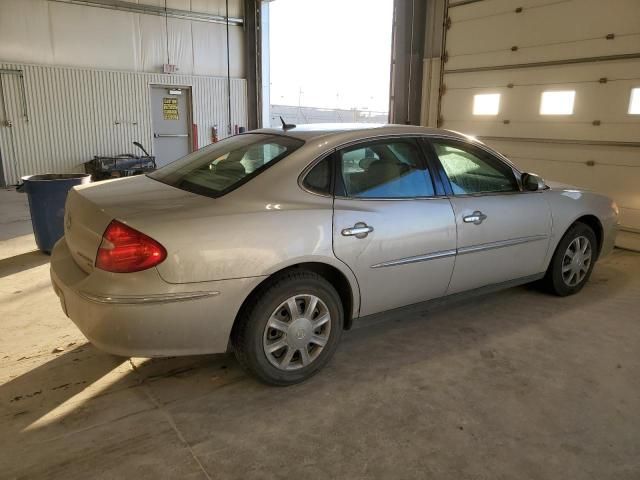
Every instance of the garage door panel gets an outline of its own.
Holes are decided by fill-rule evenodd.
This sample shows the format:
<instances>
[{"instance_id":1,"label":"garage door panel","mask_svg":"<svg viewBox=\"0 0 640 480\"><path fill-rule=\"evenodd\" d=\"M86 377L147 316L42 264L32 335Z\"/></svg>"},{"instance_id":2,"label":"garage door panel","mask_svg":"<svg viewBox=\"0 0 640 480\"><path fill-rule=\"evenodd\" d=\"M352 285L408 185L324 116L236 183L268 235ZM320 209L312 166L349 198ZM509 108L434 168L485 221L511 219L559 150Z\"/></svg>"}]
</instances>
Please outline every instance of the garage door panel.
<instances>
[{"instance_id":1,"label":"garage door panel","mask_svg":"<svg viewBox=\"0 0 640 480\"><path fill-rule=\"evenodd\" d=\"M620 225L623 232L633 233L635 238L631 239L632 235L625 235L629 243L633 242L635 246L625 245L624 248L628 248L636 250L640 250L640 209L635 209L624 207L620 207Z\"/></svg>"},{"instance_id":2,"label":"garage door panel","mask_svg":"<svg viewBox=\"0 0 640 480\"><path fill-rule=\"evenodd\" d=\"M540 138L633 142L640 140L640 116L627 114L632 83L627 82L624 86L605 84L556 85L544 87L519 87L511 89L479 89L451 90L442 98L441 109L441 126L445 128L456 129L475 135L510 136ZM576 90L573 115L539 115L542 92L546 90L564 90ZM499 114L495 116L472 115L474 95L485 93L501 93Z\"/></svg>"},{"instance_id":3,"label":"garage door panel","mask_svg":"<svg viewBox=\"0 0 640 480\"><path fill-rule=\"evenodd\" d=\"M635 142L639 141L640 115L628 115L631 88L640 87L640 61L622 61L495 71L444 74L443 81L445 94L441 97L441 126L476 135L585 140ZM543 92L553 90L575 90L574 114L570 115L540 115L540 103ZM476 116L472 115L474 95L487 93L497 93L501 95L499 113L495 116ZM606 79L606 83L601 83L600 78ZM514 88L507 88L510 83Z\"/></svg>"},{"instance_id":4,"label":"garage door panel","mask_svg":"<svg viewBox=\"0 0 640 480\"><path fill-rule=\"evenodd\" d=\"M447 69L462 69L488 66L521 64L562 60L578 58L584 58L638 53L640 41L640 34L617 38L614 43L603 38L558 45L546 45L535 47L518 47L518 51L512 51L511 47L515 45L508 45L490 52L469 53L458 55L448 52L448 61L446 65Z\"/></svg>"},{"instance_id":5,"label":"garage door panel","mask_svg":"<svg viewBox=\"0 0 640 480\"><path fill-rule=\"evenodd\" d=\"M615 199L619 206L620 212L619 222L623 227L636 229L640 228L640 195L637 191L637 172L630 171L628 167L620 167L601 165L590 167L583 164L558 162L539 158L529 159L522 157L517 157L512 160L524 170L537 173L547 180L560 182L595 191L609 196Z\"/></svg>"},{"instance_id":6,"label":"garage door panel","mask_svg":"<svg viewBox=\"0 0 640 480\"><path fill-rule=\"evenodd\" d=\"M569 123L568 121L558 121L545 123L541 122L521 122L506 125L498 121L492 122L488 121L478 122L461 120L455 121L445 119L442 127L474 136L520 137L529 138L538 138L562 140L566 139L590 141L608 141L625 142L630 140L637 140L640 127L632 125L603 125L596 127L589 125ZM536 128L533 135L532 128Z\"/></svg>"},{"instance_id":7,"label":"garage door panel","mask_svg":"<svg viewBox=\"0 0 640 480\"><path fill-rule=\"evenodd\" d=\"M536 141L526 142L514 140L506 140L490 139L485 142L517 162L517 159L526 157L535 160L558 162L577 163L587 167L587 162L593 162L597 165L601 164L611 166L622 166L640 168L638 160L640 153L640 147L630 147L603 145L549 143Z\"/></svg>"},{"instance_id":8,"label":"garage door panel","mask_svg":"<svg viewBox=\"0 0 640 480\"><path fill-rule=\"evenodd\" d=\"M595 190L613 197L621 208L621 221L627 229L640 231L640 115L628 114L631 90L640 85L640 0L524 0L516 2L509 0L486 0L449 8L450 27L446 32L444 70L439 107L439 126L477 136L508 156L520 167L540 174L546 178ZM575 90L573 110L570 115L540 115L540 105L543 92L561 90ZM474 94L500 93L498 115L473 115ZM615 60L604 60L615 55L628 55ZM556 62L552 65L541 66L545 62Z\"/></svg>"},{"instance_id":9,"label":"garage door panel","mask_svg":"<svg viewBox=\"0 0 640 480\"><path fill-rule=\"evenodd\" d=\"M523 171L535 173L542 176L546 180L560 182L585 188L594 183L594 169L579 163L560 162L537 158L529 158L526 154L523 156L513 156L509 157Z\"/></svg>"},{"instance_id":10,"label":"garage door panel","mask_svg":"<svg viewBox=\"0 0 640 480\"><path fill-rule=\"evenodd\" d=\"M608 195L615 199L620 208L620 222L623 226L631 228L640 228L640 161L640 147L626 147L527 142L491 139L486 141L487 144L504 154L521 169L540 174L543 178L594 190Z\"/></svg>"},{"instance_id":11,"label":"garage door panel","mask_svg":"<svg viewBox=\"0 0 640 480\"><path fill-rule=\"evenodd\" d=\"M630 79L632 83L637 84L640 79L640 60L616 60L612 61L577 64L573 64L539 67L446 74L443 81L448 92L457 88L506 86L510 84L517 86L534 84L539 85L543 84L547 85L560 84L570 82L595 82L604 77L611 81L617 81L621 79ZM445 68L449 68L448 62ZM640 45L637 50L640 52Z\"/></svg>"},{"instance_id":12,"label":"garage door panel","mask_svg":"<svg viewBox=\"0 0 640 480\"><path fill-rule=\"evenodd\" d=\"M640 2L633 0L617 0L604 2L600 0L576 0L563 2L543 2L528 7L510 1L510 7L494 1L480 2L450 9L451 26L447 34L446 50L449 58L448 68L463 68L587 57L637 52L640 39L638 21L640 17ZM473 15L461 16L462 11L475 7L485 7ZM578 11L580 16L580 22L566 20L575 18ZM606 36L613 32L615 39L607 40ZM514 12L520 6L524 7L521 13ZM517 51L512 51L512 47L517 47Z\"/></svg>"},{"instance_id":13,"label":"garage door panel","mask_svg":"<svg viewBox=\"0 0 640 480\"><path fill-rule=\"evenodd\" d=\"M512 0L491 0L479 1L460 5L456 5L461 0L449 0L449 15L453 21L472 21L492 16L503 16L515 14L516 8L520 7L524 10L534 10L538 8L547 8L559 3L570 3L574 0L523 0L516 2Z\"/></svg>"},{"instance_id":14,"label":"garage door panel","mask_svg":"<svg viewBox=\"0 0 640 480\"><path fill-rule=\"evenodd\" d=\"M620 208L619 223L626 228L637 228L640 223L640 196L637 192L637 177L633 178L636 172L630 172L628 167L619 167L603 165L596 165L592 167L577 163L566 163L537 158L533 159L517 156L519 157L510 157L522 170L536 173L542 176L545 180L561 182L582 188L586 188L615 198Z\"/></svg>"},{"instance_id":15,"label":"garage door panel","mask_svg":"<svg viewBox=\"0 0 640 480\"><path fill-rule=\"evenodd\" d=\"M605 193L615 198L624 211L621 214L621 223L627 225L631 225L629 216L632 211L640 212L640 192L638 189L638 176L637 168L627 167L615 167L604 165L597 165L593 167L594 175L594 181L588 188ZM640 225L639 221L636 225Z\"/></svg>"}]
</instances>

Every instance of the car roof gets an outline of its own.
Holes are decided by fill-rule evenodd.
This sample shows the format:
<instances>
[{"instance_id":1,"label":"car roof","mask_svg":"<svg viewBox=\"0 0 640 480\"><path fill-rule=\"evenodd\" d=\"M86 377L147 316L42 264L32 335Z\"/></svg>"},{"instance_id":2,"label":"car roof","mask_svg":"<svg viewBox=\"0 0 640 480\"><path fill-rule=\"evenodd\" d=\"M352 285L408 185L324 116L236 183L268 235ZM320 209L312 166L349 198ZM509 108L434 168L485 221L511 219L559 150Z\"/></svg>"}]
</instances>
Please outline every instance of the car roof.
<instances>
[{"instance_id":1,"label":"car roof","mask_svg":"<svg viewBox=\"0 0 640 480\"><path fill-rule=\"evenodd\" d=\"M507 157L489 147L473 136L452 130L409 125L389 124L351 123L322 124L307 124L297 125L287 129L279 128L266 128L250 131L246 133L259 133L289 136L317 145L317 139L322 145L334 148L338 145L375 137L383 137L387 135L410 135L444 137L466 141L477 146L498 157L516 171L520 171Z\"/></svg>"},{"instance_id":2,"label":"car roof","mask_svg":"<svg viewBox=\"0 0 640 480\"><path fill-rule=\"evenodd\" d=\"M280 128L265 128L251 131L246 133L265 133L283 135L294 137L306 141L312 140L321 137L340 134L345 135L352 133L354 139L357 139L369 136L378 136L388 134L407 134L432 135L437 136L443 134L450 137L457 137L463 139L469 139L470 137L461 133L449 130L408 125L384 124L360 123L325 123L323 124L308 124L296 125L295 127L286 129Z\"/></svg>"}]
</instances>

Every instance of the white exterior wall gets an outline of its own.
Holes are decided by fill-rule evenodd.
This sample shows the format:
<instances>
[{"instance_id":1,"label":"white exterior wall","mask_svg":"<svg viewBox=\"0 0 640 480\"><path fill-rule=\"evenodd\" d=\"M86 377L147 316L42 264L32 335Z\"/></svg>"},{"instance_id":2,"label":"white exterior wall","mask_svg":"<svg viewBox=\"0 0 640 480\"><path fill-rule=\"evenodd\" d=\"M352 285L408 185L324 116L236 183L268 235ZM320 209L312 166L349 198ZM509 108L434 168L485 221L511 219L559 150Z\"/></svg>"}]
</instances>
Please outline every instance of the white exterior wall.
<instances>
[{"instance_id":1,"label":"white exterior wall","mask_svg":"<svg viewBox=\"0 0 640 480\"><path fill-rule=\"evenodd\" d=\"M0 126L0 152L5 184L16 184L21 176L35 173L83 171L82 163L89 160L95 155L103 155L140 152L131 143L138 140L153 154L150 96L149 85L158 84L192 87L193 120L198 126L198 142L200 147L211 143L211 128L217 124L220 138L226 137L227 113L227 78L123 72L62 67L10 64L0 64L1 69L22 70L26 103L22 101L22 79L17 75L2 75L2 96L5 100L6 118L0 118L0 124L11 119L12 127ZM232 107L232 124L246 125L246 81L242 79L231 79ZM1 104L0 115L5 115Z\"/></svg>"},{"instance_id":2,"label":"white exterior wall","mask_svg":"<svg viewBox=\"0 0 640 480\"><path fill-rule=\"evenodd\" d=\"M511 158L523 169L537 173L546 178L592 189L610 195L620 205L622 231L619 244L631 248L640 248L640 115L628 115L631 88L640 86L640 3L636 0L524 0L517 2L509 0L491 0L455 5L456 1L451 0L449 9L450 29L446 32L444 74L442 80L444 93L440 100L440 126L477 136ZM543 116L539 114L541 93L550 90L576 90L573 115ZM472 109L474 94L501 93L499 114L495 116L473 116ZM617 60L574 63L576 59L614 56L624 56ZM554 65L534 65L540 62L554 62Z\"/></svg>"}]
</instances>

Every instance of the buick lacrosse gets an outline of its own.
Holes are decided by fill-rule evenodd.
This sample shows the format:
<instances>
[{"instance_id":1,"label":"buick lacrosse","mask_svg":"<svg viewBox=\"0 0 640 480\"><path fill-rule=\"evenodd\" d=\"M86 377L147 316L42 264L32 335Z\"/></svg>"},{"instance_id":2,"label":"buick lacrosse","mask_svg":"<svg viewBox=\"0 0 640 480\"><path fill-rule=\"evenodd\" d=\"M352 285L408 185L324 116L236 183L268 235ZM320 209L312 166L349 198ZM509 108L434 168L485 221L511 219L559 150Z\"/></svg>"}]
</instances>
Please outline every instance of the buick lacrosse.
<instances>
[{"instance_id":1,"label":"buick lacrosse","mask_svg":"<svg viewBox=\"0 0 640 480\"><path fill-rule=\"evenodd\" d=\"M234 136L201 149L150 174L76 187L67 196L64 237L54 247L51 260L51 280L65 313L96 347L118 355L147 357L202 354L233 350L242 366L267 383L284 385L302 381L320 370L334 354L344 329L388 310L536 281L560 297L576 293L587 283L595 262L613 249L618 209L609 198L576 188L548 183L534 174L522 172L506 158L473 138L450 131L407 126L335 125L284 126L280 129L264 129Z\"/></svg>"}]
</instances>

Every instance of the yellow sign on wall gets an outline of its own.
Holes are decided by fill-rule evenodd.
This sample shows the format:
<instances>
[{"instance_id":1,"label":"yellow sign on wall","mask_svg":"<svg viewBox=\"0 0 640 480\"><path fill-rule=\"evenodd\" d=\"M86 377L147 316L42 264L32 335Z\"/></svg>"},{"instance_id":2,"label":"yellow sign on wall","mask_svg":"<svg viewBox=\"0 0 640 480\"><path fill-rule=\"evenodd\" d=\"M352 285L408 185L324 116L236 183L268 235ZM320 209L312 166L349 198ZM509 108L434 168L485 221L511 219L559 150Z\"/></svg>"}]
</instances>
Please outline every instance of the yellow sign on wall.
<instances>
[{"instance_id":1,"label":"yellow sign on wall","mask_svg":"<svg viewBox=\"0 0 640 480\"><path fill-rule=\"evenodd\" d=\"M179 120L178 103L178 99L165 97L163 100L163 112L164 120Z\"/></svg>"}]
</instances>

